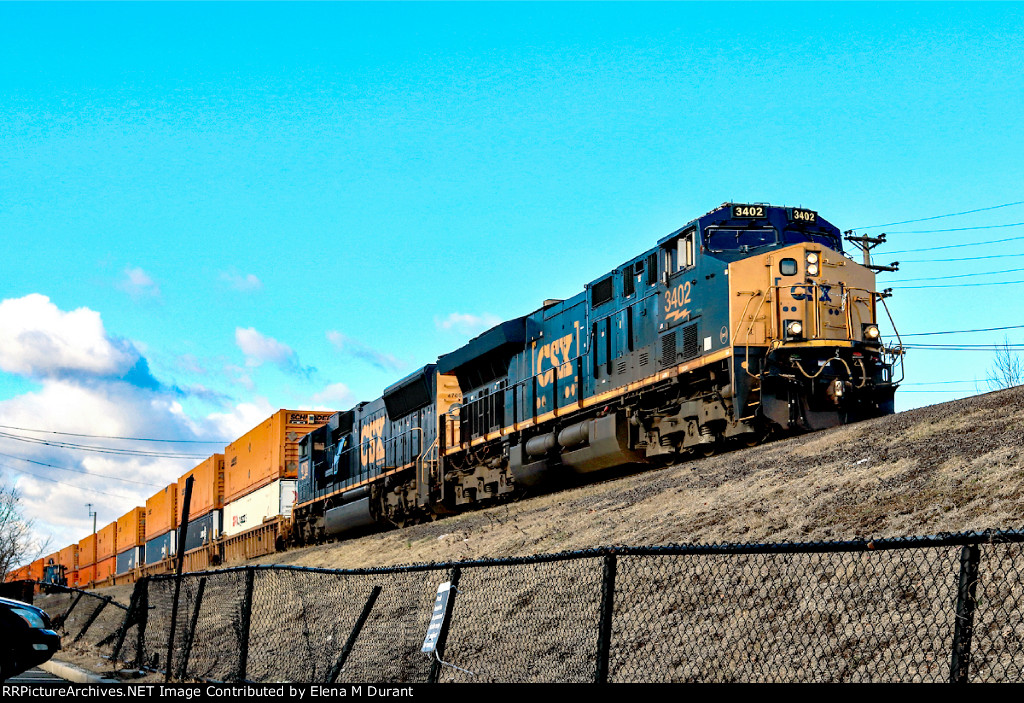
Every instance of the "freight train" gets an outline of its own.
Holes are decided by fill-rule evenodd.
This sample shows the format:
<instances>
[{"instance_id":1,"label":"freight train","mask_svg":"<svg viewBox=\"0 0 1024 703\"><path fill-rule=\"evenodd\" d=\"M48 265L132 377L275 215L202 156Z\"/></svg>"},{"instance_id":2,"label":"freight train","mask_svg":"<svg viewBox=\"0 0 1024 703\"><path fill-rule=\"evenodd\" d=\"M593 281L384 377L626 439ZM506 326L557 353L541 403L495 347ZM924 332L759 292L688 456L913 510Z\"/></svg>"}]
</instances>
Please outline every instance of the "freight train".
<instances>
[{"instance_id":1,"label":"freight train","mask_svg":"<svg viewBox=\"0 0 1024 703\"><path fill-rule=\"evenodd\" d=\"M887 294L876 291L874 271L844 255L841 232L811 209L726 203L689 223L590 283L572 299L547 301L535 312L500 324L384 390L382 397L336 414L300 441L300 463L292 535L305 544L383 521L400 526L494 501L568 475L585 474L624 464L660 464L688 453L708 455L727 443L755 444L772 432L812 431L891 412L903 354L883 344L878 324Z\"/></svg>"},{"instance_id":2,"label":"freight train","mask_svg":"<svg viewBox=\"0 0 1024 703\"><path fill-rule=\"evenodd\" d=\"M902 366L901 345L884 345L878 324L888 293L876 291L874 271L844 255L841 231L810 209L726 203L680 228L564 300L547 300L535 312L499 324L385 389L381 397L337 413L282 410L128 514L79 543L15 572L42 576L44 563L63 564L72 584L102 583L168 570L178 549L185 551L186 567L194 569L269 553L289 542L306 545L381 523L401 526L501 500L560 481L623 465L660 465L688 454L707 455L727 445L754 445L770 434L810 431L891 413ZM180 494L189 475L195 480L185 544L176 545Z\"/></svg>"}]
</instances>

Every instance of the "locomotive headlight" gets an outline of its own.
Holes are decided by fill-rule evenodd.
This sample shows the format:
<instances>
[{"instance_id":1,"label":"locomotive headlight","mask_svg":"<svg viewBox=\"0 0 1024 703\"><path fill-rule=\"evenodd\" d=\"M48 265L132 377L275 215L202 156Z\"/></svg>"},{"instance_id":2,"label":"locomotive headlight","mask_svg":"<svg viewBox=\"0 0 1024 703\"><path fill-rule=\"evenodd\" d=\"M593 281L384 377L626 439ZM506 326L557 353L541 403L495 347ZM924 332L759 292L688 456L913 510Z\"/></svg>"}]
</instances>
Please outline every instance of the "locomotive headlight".
<instances>
[{"instance_id":1,"label":"locomotive headlight","mask_svg":"<svg viewBox=\"0 0 1024 703\"><path fill-rule=\"evenodd\" d=\"M787 339L798 339L802 337L803 333L803 326L801 321L796 320L785 321L784 325L785 335Z\"/></svg>"},{"instance_id":2,"label":"locomotive headlight","mask_svg":"<svg viewBox=\"0 0 1024 703\"><path fill-rule=\"evenodd\" d=\"M807 269L807 274L811 276L816 276L819 272L819 268L817 264L808 264Z\"/></svg>"},{"instance_id":3,"label":"locomotive headlight","mask_svg":"<svg viewBox=\"0 0 1024 703\"><path fill-rule=\"evenodd\" d=\"M806 257L807 264L817 264L818 260L818 254L814 252L809 252Z\"/></svg>"},{"instance_id":4,"label":"locomotive headlight","mask_svg":"<svg viewBox=\"0 0 1024 703\"><path fill-rule=\"evenodd\" d=\"M863 326L863 336L865 340L873 341L877 341L881 335L877 325L870 323Z\"/></svg>"}]
</instances>

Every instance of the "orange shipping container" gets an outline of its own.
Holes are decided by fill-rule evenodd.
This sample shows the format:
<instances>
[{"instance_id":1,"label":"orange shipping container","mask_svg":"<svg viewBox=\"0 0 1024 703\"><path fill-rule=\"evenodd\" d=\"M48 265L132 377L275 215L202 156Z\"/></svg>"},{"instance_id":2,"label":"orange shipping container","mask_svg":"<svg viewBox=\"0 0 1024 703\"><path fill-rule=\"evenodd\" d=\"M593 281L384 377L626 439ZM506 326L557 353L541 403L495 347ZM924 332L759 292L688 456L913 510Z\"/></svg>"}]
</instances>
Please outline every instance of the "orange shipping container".
<instances>
[{"instance_id":1,"label":"orange shipping container","mask_svg":"<svg viewBox=\"0 0 1024 703\"><path fill-rule=\"evenodd\" d=\"M119 553L135 546L141 546L145 544L146 509L142 507L137 507L117 519L117 544Z\"/></svg>"},{"instance_id":2,"label":"orange shipping container","mask_svg":"<svg viewBox=\"0 0 1024 703\"><path fill-rule=\"evenodd\" d=\"M225 482L224 486L225 502L230 502L280 478L296 478L298 467L298 443L300 439L314 429L325 424L333 413L302 410L280 410L239 439L226 447L224 456L225 464Z\"/></svg>"},{"instance_id":3,"label":"orange shipping container","mask_svg":"<svg viewBox=\"0 0 1024 703\"><path fill-rule=\"evenodd\" d=\"M117 525L116 521L101 528L97 534L96 551L96 561L99 562L117 554Z\"/></svg>"},{"instance_id":4,"label":"orange shipping container","mask_svg":"<svg viewBox=\"0 0 1024 703\"><path fill-rule=\"evenodd\" d=\"M95 564L96 558L96 534L94 533L86 537L78 543L78 552L79 568Z\"/></svg>"},{"instance_id":5,"label":"orange shipping container","mask_svg":"<svg viewBox=\"0 0 1024 703\"><path fill-rule=\"evenodd\" d=\"M73 544L66 547L58 552L58 563L64 566L67 572L70 572L76 570L78 566L78 544Z\"/></svg>"},{"instance_id":6,"label":"orange shipping container","mask_svg":"<svg viewBox=\"0 0 1024 703\"><path fill-rule=\"evenodd\" d=\"M29 579L37 581L41 581L44 574L44 559L39 559L29 564Z\"/></svg>"},{"instance_id":7,"label":"orange shipping container","mask_svg":"<svg viewBox=\"0 0 1024 703\"><path fill-rule=\"evenodd\" d=\"M88 565L90 566L81 567L78 571L77 583L79 587L85 587L95 580L95 575L96 565Z\"/></svg>"},{"instance_id":8,"label":"orange shipping container","mask_svg":"<svg viewBox=\"0 0 1024 703\"><path fill-rule=\"evenodd\" d=\"M95 581L102 581L113 575L116 570L116 556L99 561L95 566Z\"/></svg>"},{"instance_id":9,"label":"orange shipping container","mask_svg":"<svg viewBox=\"0 0 1024 703\"><path fill-rule=\"evenodd\" d=\"M224 464L225 458L223 454L214 454L181 477L178 482L178 494L180 502L184 500L186 480L189 476L193 477L193 483L189 513L191 520L202 516L214 510L223 508L224 500Z\"/></svg>"},{"instance_id":10,"label":"orange shipping container","mask_svg":"<svg viewBox=\"0 0 1024 703\"><path fill-rule=\"evenodd\" d=\"M150 497L146 502L146 541L163 534L177 527L177 483L172 483L159 492Z\"/></svg>"}]
</instances>

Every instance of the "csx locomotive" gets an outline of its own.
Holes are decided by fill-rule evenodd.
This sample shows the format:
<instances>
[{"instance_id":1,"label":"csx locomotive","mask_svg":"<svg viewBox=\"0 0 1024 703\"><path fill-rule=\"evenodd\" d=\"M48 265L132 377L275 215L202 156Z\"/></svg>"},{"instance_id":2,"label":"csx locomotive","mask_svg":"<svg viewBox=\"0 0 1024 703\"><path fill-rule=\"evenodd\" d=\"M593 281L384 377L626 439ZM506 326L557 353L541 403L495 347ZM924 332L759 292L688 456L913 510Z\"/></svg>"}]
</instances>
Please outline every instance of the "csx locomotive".
<instances>
[{"instance_id":1,"label":"csx locomotive","mask_svg":"<svg viewBox=\"0 0 1024 703\"><path fill-rule=\"evenodd\" d=\"M382 397L337 414L301 440L297 500L293 510L293 536L306 543L380 521L402 525L500 498L569 473L583 474L618 465L664 463L687 451L707 455L726 442L754 444L771 432L810 431L892 412L901 352L884 346L877 326L886 293L876 293L874 272L844 255L841 232L814 211L798 208L726 203L660 240L657 245L586 285L582 292L567 300L547 300L539 310L496 326L384 390Z\"/></svg>"}]
</instances>

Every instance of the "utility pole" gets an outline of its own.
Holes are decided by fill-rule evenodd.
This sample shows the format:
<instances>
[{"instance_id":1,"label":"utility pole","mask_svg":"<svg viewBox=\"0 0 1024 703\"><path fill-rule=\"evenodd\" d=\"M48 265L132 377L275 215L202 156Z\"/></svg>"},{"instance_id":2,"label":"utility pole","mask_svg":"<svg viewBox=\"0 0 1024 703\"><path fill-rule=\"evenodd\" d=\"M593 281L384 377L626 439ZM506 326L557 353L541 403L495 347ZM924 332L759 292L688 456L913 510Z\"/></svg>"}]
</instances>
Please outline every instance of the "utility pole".
<instances>
[{"instance_id":1,"label":"utility pole","mask_svg":"<svg viewBox=\"0 0 1024 703\"><path fill-rule=\"evenodd\" d=\"M93 504L90 503L86 505L89 510L89 516L93 518L93 533L96 534L96 526L97 512L93 511L92 508Z\"/></svg>"},{"instance_id":2,"label":"utility pole","mask_svg":"<svg viewBox=\"0 0 1024 703\"><path fill-rule=\"evenodd\" d=\"M882 233L877 237L873 237L865 235L859 236L855 236L852 230L844 232L846 240L854 244L857 248L861 250L863 255L863 265L867 268L876 272L896 272L898 269L899 262L891 262L890 266L875 265L871 264L870 250L886 241L886 234Z\"/></svg>"}]
</instances>

